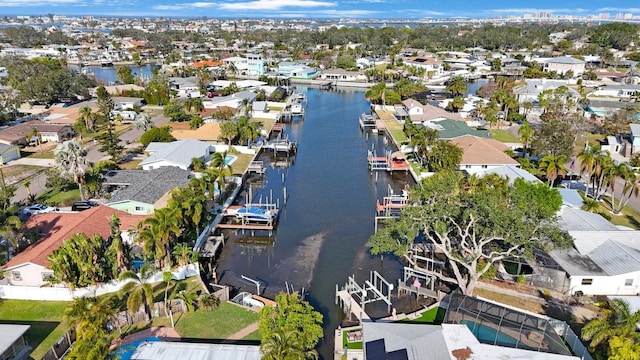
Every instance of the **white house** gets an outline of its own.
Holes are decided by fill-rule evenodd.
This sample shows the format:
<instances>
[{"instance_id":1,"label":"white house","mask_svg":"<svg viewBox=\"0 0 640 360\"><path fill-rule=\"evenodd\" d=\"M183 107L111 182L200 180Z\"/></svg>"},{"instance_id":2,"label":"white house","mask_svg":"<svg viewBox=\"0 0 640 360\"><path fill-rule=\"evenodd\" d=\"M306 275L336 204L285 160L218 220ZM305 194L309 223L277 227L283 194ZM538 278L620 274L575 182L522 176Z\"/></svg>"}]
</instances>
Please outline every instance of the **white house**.
<instances>
[{"instance_id":1,"label":"white house","mask_svg":"<svg viewBox=\"0 0 640 360\"><path fill-rule=\"evenodd\" d=\"M434 77L439 77L443 75L443 70L441 61L434 57L413 57L405 60L405 64L408 66L423 69L425 71L424 75L429 78Z\"/></svg>"},{"instance_id":2,"label":"white house","mask_svg":"<svg viewBox=\"0 0 640 360\"><path fill-rule=\"evenodd\" d=\"M73 234L80 233L90 236L98 234L105 238L111 235L111 228L109 222L113 214L117 214L120 220L123 238L129 238L129 229L135 228L139 221L144 220L148 216L135 216L104 206L98 206L81 212L56 212L32 215L24 225L25 229L38 229L40 236L40 240L15 256L4 265L10 285L17 286L42 286L50 282L53 272L47 257L60 247L65 240L70 239Z\"/></svg>"},{"instance_id":3,"label":"white house","mask_svg":"<svg viewBox=\"0 0 640 360\"><path fill-rule=\"evenodd\" d=\"M515 86L513 90L519 103L522 104L526 102L530 102L534 104L537 104L540 93L546 90L554 90L562 86L567 87L573 99L580 99L580 94L573 89L568 87L569 82L565 80L535 79L526 79L524 84ZM525 110L521 108L521 112Z\"/></svg>"},{"instance_id":4,"label":"white house","mask_svg":"<svg viewBox=\"0 0 640 360\"><path fill-rule=\"evenodd\" d=\"M359 72L355 71L349 71L339 68L334 69L330 69L324 70L320 76L321 79L325 80L348 81L366 81L367 77L363 74Z\"/></svg>"},{"instance_id":5,"label":"white house","mask_svg":"<svg viewBox=\"0 0 640 360\"><path fill-rule=\"evenodd\" d=\"M139 164L145 170L157 169L164 166L174 166L185 170L189 169L193 158L198 158L206 162L210 161L211 157L210 152L211 147L208 143L197 140L187 139L167 143L153 142L149 144L145 150L150 156Z\"/></svg>"},{"instance_id":6,"label":"white house","mask_svg":"<svg viewBox=\"0 0 640 360\"><path fill-rule=\"evenodd\" d=\"M607 97L611 97L623 99L630 99L635 96L640 96L640 85L630 84L625 84L623 85L604 85L593 91L587 97L596 96Z\"/></svg>"},{"instance_id":7,"label":"white house","mask_svg":"<svg viewBox=\"0 0 640 360\"><path fill-rule=\"evenodd\" d=\"M142 107L145 103L144 98L130 97L122 97L116 96L112 98L114 105L114 110L132 110L136 107Z\"/></svg>"},{"instance_id":8,"label":"white house","mask_svg":"<svg viewBox=\"0 0 640 360\"><path fill-rule=\"evenodd\" d=\"M556 71L559 74L564 74L570 71L573 72L573 77L578 77L582 75L585 71L585 62L582 60L567 56L552 58L547 60L543 62L543 70L546 72Z\"/></svg>"},{"instance_id":9,"label":"white house","mask_svg":"<svg viewBox=\"0 0 640 360\"><path fill-rule=\"evenodd\" d=\"M606 231L568 231L574 240L574 247L568 250L556 250L549 252L550 257L567 273L566 287L570 294L603 295L635 295L640 293L640 231L615 229Z\"/></svg>"},{"instance_id":10,"label":"white house","mask_svg":"<svg viewBox=\"0 0 640 360\"><path fill-rule=\"evenodd\" d=\"M632 123L630 125L631 134L631 138L630 140L632 145L633 153L640 151L640 124Z\"/></svg>"},{"instance_id":11,"label":"white house","mask_svg":"<svg viewBox=\"0 0 640 360\"><path fill-rule=\"evenodd\" d=\"M447 140L451 143L459 147L463 150L462 158L460 162L460 170L463 170L470 174L474 174L480 172L485 172L492 169L506 166L521 167L517 161L505 154L505 151L509 149L508 146L494 139L482 138L470 135L467 135Z\"/></svg>"}]
</instances>

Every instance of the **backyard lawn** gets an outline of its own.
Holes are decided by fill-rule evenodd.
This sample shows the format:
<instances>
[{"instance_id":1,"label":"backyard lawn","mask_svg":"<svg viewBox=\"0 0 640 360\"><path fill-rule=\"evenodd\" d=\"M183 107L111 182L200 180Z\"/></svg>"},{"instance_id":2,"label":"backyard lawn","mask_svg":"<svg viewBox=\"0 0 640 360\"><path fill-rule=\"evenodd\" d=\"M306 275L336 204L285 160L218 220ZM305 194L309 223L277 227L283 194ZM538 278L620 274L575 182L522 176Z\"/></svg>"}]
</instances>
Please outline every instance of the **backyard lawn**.
<instances>
[{"instance_id":1,"label":"backyard lawn","mask_svg":"<svg viewBox=\"0 0 640 360\"><path fill-rule=\"evenodd\" d=\"M259 315L255 312L230 303L221 303L219 307L212 311L199 310L192 312L183 313L174 315L175 323L175 329L183 339L198 339L202 340L211 339L226 339L229 335L233 334L259 320ZM170 322L168 318L161 318L153 320L153 326L170 326ZM245 337L246 340L259 340L260 336L254 332Z\"/></svg>"},{"instance_id":2,"label":"backyard lawn","mask_svg":"<svg viewBox=\"0 0 640 360\"><path fill-rule=\"evenodd\" d=\"M25 335L28 342L34 349L31 355L33 359L40 359L55 343L64 333L69 326L63 320L63 315L65 307L71 303L60 301L38 301L16 300L0 300L0 322L8 324L26 324L32 326Z\"/></svg>"},{"instance_id":3,"label":"backyard lawn","mask_svg":"<svg viewBox=\"0 0 640 360\"><path fill-rule=\"evenodd\" d=\"M46 203L47 204L60 207L71 206L75 202L80 200L80 193L78 187L67 191L49 190L39 194L36 198L36 202Z\"/></svg>"},{"instance_id":4,"label":"backyard lawn","mask_svg":"<svg viewBox=\"0 0 640 360\"><path fill-rule=\"evenodd\" d=\"M401 322L418 323L441 324L444 318L446 311L445 309L439 307L435 307L431 309L422 313L421 316L413 319L407 318L401 320Z\"/></svg>"},{"instance_id":5,"label":"backyard lawn","mask_svg":"<svg viewBox=\"0 0 640 360\"><path fill-rule=\"evenodd\" d=\"M519 143L520 141L517 137L508 132L509 131L499 129L495 129L490 131L491 134L494 139L501 142L508 143Z\"/></svg>"}]
</instances>

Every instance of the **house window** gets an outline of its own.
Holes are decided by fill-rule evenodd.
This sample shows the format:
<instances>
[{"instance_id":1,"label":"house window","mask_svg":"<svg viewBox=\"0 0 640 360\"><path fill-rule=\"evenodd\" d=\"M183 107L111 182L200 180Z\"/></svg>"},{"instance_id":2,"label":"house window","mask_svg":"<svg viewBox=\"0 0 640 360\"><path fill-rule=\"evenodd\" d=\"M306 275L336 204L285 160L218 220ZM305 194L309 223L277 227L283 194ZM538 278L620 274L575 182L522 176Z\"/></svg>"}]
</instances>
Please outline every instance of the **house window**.
<instances>
[{"instance_id":1,"label":"house window","mask_svg":"<svg viewBox=\"0 0 640 360\"><path fill-rule=\"evenodd\" d=\"M144 209L140 206L136 206L135 209L136 212L142 212L143 210Z\"/></svg>"},{"instance_id":2,"label":"house window","mask_svg":"<svg viewBox=\"0 0 640 360\"><path fill-rule=\"evenodd\" d=\"M625 286L632 286L633 284L633 279L626 279L625 282Z\"/></svg>"},{"instance_id":3,"label":"house window","mask_svg":"<svg viewBox=\"0 0 640 360\"><path fill-rule=\"evenodd\" d=\"M592 285L593 279L589 278L584 278L586 279L582 279L581 284L584 285Z\"/></svg>"},{"instance_id":4,"label":"house window","mask_svg":"<svg viewBox=\"0 0 640 360\"><path fill-rule=\"evenodd\" d=\"M488 165L482 165L483 170L484 169L487 169L488 167Z\"/></svg>"},{"instance_id":5,"label":"house window","mask_svg":"<svg viewBox=\"0 0 640 360\"><path fill-rule=\"evenodd\" d=\"M471 165L465 165L465 169L466 167L467 169L471 168Z\"/></svg>"},{"instance_id":6,"label":"house window","mask_svg":"<svg viewBox=\"0 0 640 360\"><path fill-rule=\"evenodd\" d=\"M53 273L51 272L42 272L41 274L43 282L44 281L49 281L53 280Z\"/></svg>"},{"instance_id":7,"label":"house window","mask_svg":"<svg viewBox=\"0 0 640 360\"><path fill-rule=\"evenodd\" d=\"M18 271L12 271L12 277L14 281L22 281L20 272Z\"/></svg>"}]
</instances>

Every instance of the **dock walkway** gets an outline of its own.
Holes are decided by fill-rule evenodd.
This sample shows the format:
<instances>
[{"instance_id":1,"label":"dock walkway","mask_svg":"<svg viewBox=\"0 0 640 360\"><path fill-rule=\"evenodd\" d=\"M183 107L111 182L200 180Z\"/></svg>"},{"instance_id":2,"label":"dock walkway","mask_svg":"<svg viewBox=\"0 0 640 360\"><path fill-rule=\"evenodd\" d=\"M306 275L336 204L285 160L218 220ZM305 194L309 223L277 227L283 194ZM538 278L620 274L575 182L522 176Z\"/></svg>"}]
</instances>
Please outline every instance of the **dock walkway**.
<instances>
[{"instance_id":1,"label":"dock walkway","mask_svg":"<svg viewBox=\"0 0 640 360\"><path fill-rule=\"evenodd\" d=\"M346 309L358 318L360 321L365 320L369 320L370 318L364 310L356 300L351 296L347 290L341 290L336 293L337 301L341 302L341 308Z\"/></svg>"}]
</instances>

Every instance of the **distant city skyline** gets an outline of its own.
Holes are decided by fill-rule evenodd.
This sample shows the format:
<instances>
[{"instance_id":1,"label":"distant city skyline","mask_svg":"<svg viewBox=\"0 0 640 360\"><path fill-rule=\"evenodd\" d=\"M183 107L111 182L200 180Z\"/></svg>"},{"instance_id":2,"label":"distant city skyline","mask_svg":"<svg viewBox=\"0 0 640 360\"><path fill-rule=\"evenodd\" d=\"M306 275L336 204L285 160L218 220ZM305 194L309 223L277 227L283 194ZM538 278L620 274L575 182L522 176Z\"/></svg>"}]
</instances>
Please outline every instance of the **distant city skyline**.
<instances>
[{"instance_id":1,"label":"distant city skyline","mask_svg":"<svg viewBox=\"0 0 640 360\"><path fill-rule=\"evenodd\" d=\"M546 0L535 1L535 6L514 7L514 2L502 0L474 1L446 0L428 3L424 0L220 0L214 1L190 0L1 0L0 5L0 15L67 15L177 17L244 18L353 18L408 19L439 18L460 18L530 17L571 16L580 17L591 16L604 18L635 19L640 18L640 7L606 7L602 2L569 0L561 2Z\"/></svg>"}]
</instances>

